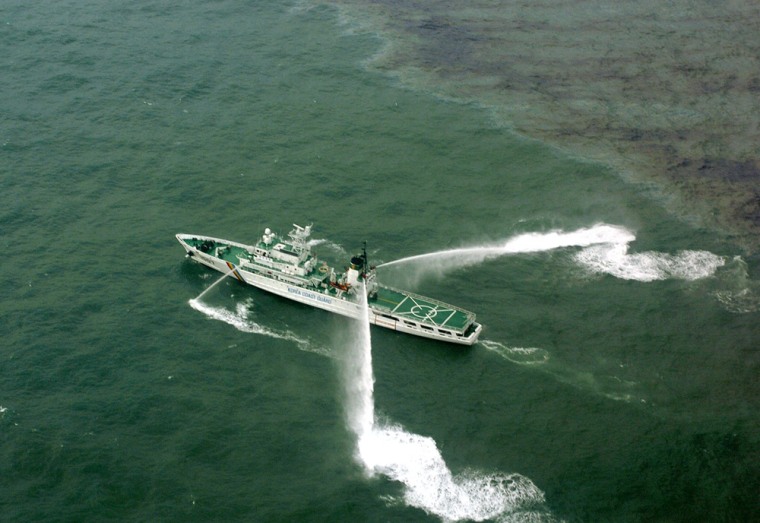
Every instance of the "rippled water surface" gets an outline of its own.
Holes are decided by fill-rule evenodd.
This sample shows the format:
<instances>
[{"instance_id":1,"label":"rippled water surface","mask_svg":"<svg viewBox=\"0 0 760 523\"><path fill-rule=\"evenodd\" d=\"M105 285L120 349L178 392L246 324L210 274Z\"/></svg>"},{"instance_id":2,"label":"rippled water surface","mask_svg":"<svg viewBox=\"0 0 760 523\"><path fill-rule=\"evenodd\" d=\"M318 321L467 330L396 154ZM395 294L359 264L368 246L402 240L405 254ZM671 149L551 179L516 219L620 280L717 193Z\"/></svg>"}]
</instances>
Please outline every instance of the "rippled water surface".
<instances>
[{"instance_id":1,"label":"rippled water surface","mask_svg":"<svg viewBox=\"0 0 760 523\"><path fill-rule=\"evenodd\" d=\"M741 198L750 197L757 153L756 127L754 7L733 2L720 18L698 3L687 17L674 2L652 14L641 5L632 13L587 1L544 4L409 2L271 3L228 1L188 4L141 1L123 5L71 0L49 4L10 2L0 8L0 111L0 228L3 247L0 370L0 503L7 521L748 521L757 513L760 439L758 369L760 270L751 232L725 212L737 203L703 197L715 172L728 173ZM375 329L263 293L186 260L173 234L187 231L252 243L268 226L280 233L314 222L314 251L340 268L365 242L382 281L473 310L484 327L480 342L465 349ZM705 186L654 184L650 167L667 155L670 180L704 161ZM731 48L695 44L731 25L735 37ZM608 65L583 59L592 43ZM702 78L707 95L690 96L693 79ZM717 70L736 77L728 84L712 84ZM663 62L684 67L663 77ZM643 27L651 29L651 39L633 38ZM685 34L681 48L669 43Z\"/></svg>"}]
</instances>

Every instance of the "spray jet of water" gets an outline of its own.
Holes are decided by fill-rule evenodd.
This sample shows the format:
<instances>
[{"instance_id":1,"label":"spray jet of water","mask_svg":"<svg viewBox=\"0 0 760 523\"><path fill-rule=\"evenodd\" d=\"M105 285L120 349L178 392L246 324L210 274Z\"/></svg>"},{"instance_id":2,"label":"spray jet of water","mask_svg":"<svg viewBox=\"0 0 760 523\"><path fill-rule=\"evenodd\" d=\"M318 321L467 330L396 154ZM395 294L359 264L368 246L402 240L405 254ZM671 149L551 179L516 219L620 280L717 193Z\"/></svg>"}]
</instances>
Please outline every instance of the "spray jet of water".
<instances>
[{"instance_id":1,"label":"spray jet of water","mask_svg":"<svg viewBox=\"0 0 760 523\"><path fill-rule=\"evenodd\" d=\"M354 327L347 345L348 353L342 358L345 399L344 403L347 425L357 439L356 459L370 477L378 473L404 484L403 502L440 517L444 521L468 520L479 521L514 515L522 520L551 521L555 518L545 509L544 493L527 478L518 474L483 474L471 471L461 475L455 475L448 468L433 438L409 433L399 426L379 423L375 420L373 389L374 385L371 354L371 343L366 292L361 292L360 303L363 313L360 319L353 323Z\"/></svg>"},{"instance_id":2,"label":"spray jet of water","mask_svg":"<svg viewBox=\"0 0 760 523\"><path fill-rule=\"evenodd\" d=\"M231 275L238 268L234 266L231 270L224 274L216 281L211 285L199 294L193 301L200 301L204 295L219 284L225 278Z\"/></svg>"},{"instance_id":3,"label":"spray jet of water","mask_svg":"<svg viewBox=\"0 0 760 523\"><path fill-rule=\"evenodd\" d=\"M604 243L627 243L635 240L635 235L623 227L604 224L599 224L592 227L579 229L571 232L553 231L542 233L525 233L509 238L506 242L446 250L412 256L378 265L384 267L406 263L427 262L439 260L455 268L476 264L490 258L508 254L541 252L566 247L584 247L595 244Z\"/></svg>"},{"instance_id":4,"label":"spray jet of water","mask_svg":"<svg viewBox=\"0 0 760 523\"><path fill-rule=\"evenodd\" d=\"M373 395L374 379L372 367L369 313L366 292L366 284L362 281L362 290L359 294L361 311L360 319L355 322L355 330L350 344L349 351L343 361L343 366L345 397L345 408L347 423L350 429L359 440L371 432L374 425L374 399Z\"/></svg>"},{"instance_id":5,"label":"spray jet of water","mask_svg":"<svg viewBox=\"0 0 760 523\"><path fill-rule=\"evenodd\" d=\"M598 224L591 227L568 232L558 230L541 233L526 233L513 236L502 242L445 250L407 257L377 266L386 268L404 264L412 268L407 267L402 277L406 279L408 284L432 274L441 276L453 270L479 264L486 260L510 254L534 253L569 247L585 247L597 244L627 244L635 239L635 235L623 227L605 224Z\"/></svg>"}]
</instances>

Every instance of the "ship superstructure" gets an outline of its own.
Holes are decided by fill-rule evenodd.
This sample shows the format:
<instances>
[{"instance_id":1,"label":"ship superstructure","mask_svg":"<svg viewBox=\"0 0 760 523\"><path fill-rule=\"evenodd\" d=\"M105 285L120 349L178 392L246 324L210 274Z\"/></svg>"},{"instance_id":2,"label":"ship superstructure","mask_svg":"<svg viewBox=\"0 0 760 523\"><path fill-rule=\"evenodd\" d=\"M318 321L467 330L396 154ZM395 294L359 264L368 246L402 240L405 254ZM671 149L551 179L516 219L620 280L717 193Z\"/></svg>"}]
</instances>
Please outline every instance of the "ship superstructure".
<instances>
[{"instance_id":1,"label":"ship superstructure","mask_svg":"<svg viewBox=\"0 0 760 523\"><path fill-rule=\"evenodd\" d=\"M188 234L176 234L177 239L192 259L222 273L230 273L241 282L301 303L353 318L360 318L362 314L360 293L366 291L370 324L410 334L463 345L472 345L477 339L483 327L476 322L473 313L437 300L377 283L376 268L369 265L365 247L361 254L353 256L347 269L340 273L317 257L312 251L309 242L312 226L302 227L296 224L286 237L281 237L267 227L257 243L250 245L212 237Z\"/></svg>"}]
</instances>

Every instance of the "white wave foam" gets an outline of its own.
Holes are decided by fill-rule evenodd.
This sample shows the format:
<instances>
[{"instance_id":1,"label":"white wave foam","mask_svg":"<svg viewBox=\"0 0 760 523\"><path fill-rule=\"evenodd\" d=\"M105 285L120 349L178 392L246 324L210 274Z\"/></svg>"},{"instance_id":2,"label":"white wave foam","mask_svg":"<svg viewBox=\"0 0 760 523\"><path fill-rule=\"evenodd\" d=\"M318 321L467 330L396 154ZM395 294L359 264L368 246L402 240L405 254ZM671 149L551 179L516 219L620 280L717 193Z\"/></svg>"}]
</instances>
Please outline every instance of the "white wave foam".
<instances>
[{"instance_id":1,"label":"white wave foam","mask_svg":"<svg viewBox=\"0 0 760 523\"><path fill-rule=\"evenodd\" d=\"M608 274L621 279L632 280L647 282L672 278L687 280L695 280L712 276L718 268L725 264L725 258L706 251L695 251L689 250L681 251L674 255L652 251L639 253L628 254L628 243L616 243L590 246L575 255L575 260L590 272Z\"/></svg>"},{"instance_id":2,"label":"white wave foam","mask_svg":"<svg viewBox=\"0 0 760 523\"><path fill-rule=\"evenodd\" d=\"M622 227L605 224L598 224L589 228L584 228L569 232L557 230L544 233L525 233L510 238L504 242L440 251L413 256L385 263L379 267L385 267L403 263L423 262L434 265L438 270L447 270L459 268L479 263L491 258L509 254L542 252L567 247L582 247L602 243L626 243L635 239L633 233Z\"/></svg>"},{"instance_id":3,"label":"white wave foam","mask_svg":"<svg viewBox=\"0 0 760 523\"><path fill-rule=\"evenodd\" d=\"M518 474L486 473L469 471L454 476L446 465L433 438L408 433L398 426L377 427L362 437L359 442L359 454L369 470L380 473L405 485L404 500L407 504L421 509L446 521L470 520L477 521L515 516L519 514L530 515L544 521L553 520L544 507L545 500L543 492L527 478Z\"/></svg>"},{"instance_id":4,"label":"white wave foam","mask_svg":"<svg viewBox=\"0 0 760 523\"><path fill-rule=\"evenodd\" d=\"M311 239L306 243L310 247L314 247L322 245L331 250L341 255L346 255L347 253L345 249L341 245L329 240L325 239Z\"/></svg>"},{"instance_id":5,"label":"white wave foam","mask_svg":"<svg viewBox=\"0 0 760 523\"><path fill-rule=\"evenodd\" d=\"M477 344L513 363L528 366L533 366L550 375L559 382L618 401L630 402L637 401L647 403L644 398L637 397L633 393L638 384L615 376L599 376L593 372L575 370L557 360L550 359L549 351L539 348L509 347L500 342L482 339Z\"/></svg>"},{"instance_id":6,"label":"white wave foam","mask_svg":"<svg viewBox=\"0 0 760 523\"><path fill-rule=\"evenodd\" d=\"M533 365L546 363L549 359L549 353L544 349L532 347L525 348L521 347L509 347L499 342L482 339L477 342L487 349L498 354L504 358L514 363L525 365Z\"/></svg>"},{"instance_id":7,"label":"white wave foam","mask_svg":"<svg viewBox=\"0 0 760 523\"><path fill-rule=\"evenodd\" d=\"M518 514L533 514L536 508L543 509L544 495L530 480L517 474L482 474L470 471L455 477L446 465L433 439L406 432L400 426L382 426L376 421L374 411L374 380L371 355L371 338L368 318L350 324L353 330L346 344L345 357L341 358L345 395L344 402L348 427L357 437L356 458L369 475L381 474L404 485L404 502L448 521L465 520L479 521ZM365 298L363 307L368 315Z\"/></svg>"},{"instance_id":8,"label":"white wave foam","mask_svg":"<svg viewBox=\"0 0 760 523\"><path fill-rule=\"evenodd\" d=\"M296 343L300 349L312 352L320 353L324 355L328 354L327 350L312 347L309 341L301 338L289 332L280 332L264 327L249 319L248 318L249 302L241 303L237 304L235 313L225 309L208 305L197 299L188 300L192 308L212 319L224 322L243 332L267 336L274 338L286 340Z\"/></svg>"},{"instance_id":9,"label":"white wave foam","mask_svg":"<svg viewBox=\"0 0 760 523\"><path fill-rule=\"evenodd\" d=\"M407 257L380 265L386 267L407 263L421 265L408 273L408 279L416 280L431 273L441 275L449 271L481 263L486 260L509 254L534 253L570 247L580 247L584 249L575 255L576 261L591 272L609 274L619 278L646 282L671 278L687 280L695 280L712 276L718 268L725 264L725 259L708 251L684 250L674 254L656 252L628 253L629 243L636 239L634 233L623 227L603 223L569 232L558 230L541 233L523 233L500 243L446 250Z\"/></svg>"}]
</instances>

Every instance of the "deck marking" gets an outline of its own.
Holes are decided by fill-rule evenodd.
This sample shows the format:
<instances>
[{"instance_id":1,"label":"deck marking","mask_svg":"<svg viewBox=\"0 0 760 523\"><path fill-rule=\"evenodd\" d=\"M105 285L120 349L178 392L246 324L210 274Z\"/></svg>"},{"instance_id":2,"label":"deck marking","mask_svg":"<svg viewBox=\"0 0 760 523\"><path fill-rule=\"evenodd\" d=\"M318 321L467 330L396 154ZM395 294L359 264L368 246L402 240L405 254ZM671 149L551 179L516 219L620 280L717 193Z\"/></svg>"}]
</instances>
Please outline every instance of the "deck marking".
<instances>
[{"instance_id":1,"label":"deck marking","mask_svg":"<svg viewBox=\"0 0 760 523\"><path fill-rule=\"evenodd\" d=\"M395 313L404 302L411 297L407 296L406 296L403 298L405 299L398 303L398 305L391 311ZM414 301L413 299L412 301Z\"/></svg>"},{"instance_id":2,"label":"deck marking","mask_svg":"<svg viewBox=\"0 0 760 523\"><path fill-rule=\"evenodd\" d=\"M429 323L439 327L444 325L456 314L457 310L446 307L442 307L437 304L430 304L423 301L419 302L413 297L408 297L414 305L405 311L397 312L398 306L393 312L400 316L413 317L425 323ZM450 311L450 313L443 322L436 321L436 317Z\"/></svg>"},{"instance_id":3,"label":"deck marking","mask_svg":"<svg viewBox=\"0 0 760 523\"><path fill-rule=\"evenodd\" d=\"M451 314L439 325L441 326L445 326L448 321L456 314L456 310L452 310Z\"/></svg>"}]
</instances>

